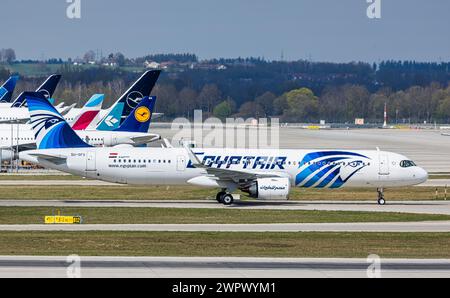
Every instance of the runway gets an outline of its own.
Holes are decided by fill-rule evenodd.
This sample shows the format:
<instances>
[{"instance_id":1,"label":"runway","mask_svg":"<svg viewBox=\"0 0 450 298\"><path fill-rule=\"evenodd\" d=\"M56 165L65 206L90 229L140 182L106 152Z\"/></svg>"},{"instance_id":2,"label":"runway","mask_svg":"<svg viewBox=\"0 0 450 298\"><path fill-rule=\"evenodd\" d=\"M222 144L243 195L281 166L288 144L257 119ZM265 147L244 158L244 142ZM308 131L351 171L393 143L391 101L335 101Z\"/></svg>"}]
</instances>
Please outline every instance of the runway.
<instances>
[{"instance_id":1,"label":"runway","mask_svg":"<svg viewBox=\"0 0 450 298\"><path fill-rule=\"evenodd\" d=\"M245 201L237 202L232 206L225 206L212 200L203 200L175 201L171 200L163 201L158 200L152 201L101 201L81 200L77 201L69 200L65 201L43 200L0 200L0 207L36 207L79 208L83 207L88 208L185 208L208 209L243 209L266 210L307 210L330 211L349 211L372 212L391 212L404 213L435 214L450 215L450 201L388 201L386 206L380 206L374 201L281 201L268 202L264 201Z\"/></svg>"},{"instance_id":2,"label":"runway","mask_svg":"<svg viewBox=\"0 0 450 298\"><path fill-rule=\"evenodd\" d=\"M266 258L195 258L173 257L80 257L80 277L85 278L177 278L181 279L208 278L329 278L355 277L364 278L368 277L367 270L373 263L363 259L310 259ZM0 258L0 278L64 278L74 271L69 268L71 263L67 262L67 257L22 257L6 256ZM379 275L386 278L403 277L417 278L430 277L450 277L450 260L380 259Z\"/></svg>"},{"instance_id":3,"label":"runway","mask_svg":"<svg viewBox=\"0 0 450 298\"><path fill-rule=\"evenodd\" d=\"M11 231L18 232L29 231L74 232L103 231L126 232L255 232L259 233L264 232L282 233L297 232L411 232L422 233L429 232L450 233L450 221L430 221L426 222L364 223L310 223L274 224L93 224L71 225L0 225L0 231Z\"/></svg>"}]
</instances>

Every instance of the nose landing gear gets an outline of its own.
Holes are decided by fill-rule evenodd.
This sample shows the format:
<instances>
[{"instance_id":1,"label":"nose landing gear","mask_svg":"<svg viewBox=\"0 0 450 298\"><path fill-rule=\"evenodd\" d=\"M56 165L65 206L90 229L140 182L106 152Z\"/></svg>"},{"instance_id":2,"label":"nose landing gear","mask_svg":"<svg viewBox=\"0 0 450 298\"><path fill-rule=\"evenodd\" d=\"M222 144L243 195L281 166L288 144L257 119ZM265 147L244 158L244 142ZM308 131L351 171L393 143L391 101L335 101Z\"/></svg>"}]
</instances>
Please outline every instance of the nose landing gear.
<instances>
[{"instance_id":1,"label":"nose landing gear","mask_svg":"<svg viewBox=\"0 0 450 298\"><path fill-rule=\"evenodd\" d=\"M384 190L383 188L379 188L378 190L377 188L378 196L378 205L382 206L386 204L386 201L384 195Z\"/></svg>"}]
</instances>

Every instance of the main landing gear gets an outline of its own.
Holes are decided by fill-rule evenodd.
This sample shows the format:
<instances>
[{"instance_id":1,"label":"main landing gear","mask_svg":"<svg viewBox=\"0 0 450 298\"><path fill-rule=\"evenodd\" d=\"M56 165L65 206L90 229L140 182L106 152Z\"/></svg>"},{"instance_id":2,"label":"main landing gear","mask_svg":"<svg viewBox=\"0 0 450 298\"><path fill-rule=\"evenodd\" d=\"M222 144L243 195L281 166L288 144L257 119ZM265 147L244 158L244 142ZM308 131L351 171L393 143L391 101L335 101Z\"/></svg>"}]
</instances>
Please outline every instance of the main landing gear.
<instances>
[{"instance_id":1,"label":"main landing gear","mask_svg":"<svg viewBox=\"0 0 450 298\"><path fill-rule=\"evenodd\" d=\"M216 195L216 200L220 203L225 204L223 205L229 206L233 204L234 203L234 199L232 195L228 193L224 190L220 192Z\"/></svg>"},{"instance_id":2,"label":"main landing gear","mask_svg":"<svg viewBox=\"0 0 450 298\"><path fill-rule=\"evenodd\" d=\"M378 190L377 188L378 196L378 205L382 206L386 204L386 201L384 196L384 192L383 188L379 188Z\"/></svg>"}]
</instances>

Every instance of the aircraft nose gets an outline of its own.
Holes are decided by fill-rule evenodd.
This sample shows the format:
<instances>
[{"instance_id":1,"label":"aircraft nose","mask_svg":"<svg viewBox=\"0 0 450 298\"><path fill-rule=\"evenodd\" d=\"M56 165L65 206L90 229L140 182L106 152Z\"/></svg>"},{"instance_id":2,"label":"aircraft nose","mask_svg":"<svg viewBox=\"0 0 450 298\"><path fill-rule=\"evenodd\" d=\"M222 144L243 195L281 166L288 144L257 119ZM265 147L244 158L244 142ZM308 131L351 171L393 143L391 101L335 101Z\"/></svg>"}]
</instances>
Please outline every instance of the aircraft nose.
<instances>
[{"instance_id":1,"label":"aircraft nose","mask_svg":"<svg viewBox=\"0 0 450 298\"><path fill-rule=\"evenodd\" d=\"M420 183L423 183L427 181L429 177L428 172L422 168L420 168L420 167L416 169L416 175L415 173L416 179L420 181Z\"/></svg>"}]
</instances>

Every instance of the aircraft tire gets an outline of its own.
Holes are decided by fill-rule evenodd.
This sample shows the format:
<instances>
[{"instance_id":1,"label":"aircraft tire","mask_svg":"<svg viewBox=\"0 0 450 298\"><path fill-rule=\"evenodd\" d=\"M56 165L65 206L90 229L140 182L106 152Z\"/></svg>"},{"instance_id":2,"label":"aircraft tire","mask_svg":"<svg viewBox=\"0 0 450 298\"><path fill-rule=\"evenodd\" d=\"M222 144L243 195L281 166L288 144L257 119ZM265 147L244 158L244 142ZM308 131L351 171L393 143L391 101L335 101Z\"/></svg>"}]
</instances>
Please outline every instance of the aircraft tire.
<instances>
[{"instance_id":1,"label":"aircraft tire","mask_svg":"<svg viewBox=\"0 0 450 298\"><path fill-rule=\"evenodd\" d=\"M229 206L233 204L234 203L234 199L232 195L231 194L227 194L222 197L222 202L225 206Z\"/></svg>"}]
</instances>

